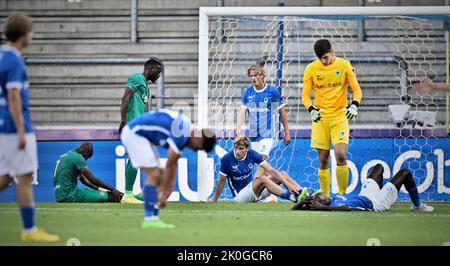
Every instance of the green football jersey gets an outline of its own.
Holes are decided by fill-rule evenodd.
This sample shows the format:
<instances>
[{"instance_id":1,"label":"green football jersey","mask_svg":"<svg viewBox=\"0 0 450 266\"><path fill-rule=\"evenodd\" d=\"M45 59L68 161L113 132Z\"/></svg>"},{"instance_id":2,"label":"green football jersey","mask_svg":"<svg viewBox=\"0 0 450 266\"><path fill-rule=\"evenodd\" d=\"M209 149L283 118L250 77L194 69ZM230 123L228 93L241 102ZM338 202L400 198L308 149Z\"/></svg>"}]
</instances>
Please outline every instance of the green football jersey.
<instances>
[{"instance_id":1,"label":"green football jersey","mask_svg":"<svg viewBox=\"0 0 450 266\"><path fill-rule=\"evenodd\" d=\"M83 168L87 167L87 163L84 157L80 154L73 150L72 150L60 156L56 163L54 171L53 180L54 187L56 200L59 201L65 198L74 196L74 194L77 190L77 184L80 177L80 173Z\"/></svg>"},{"instance_id":2,"label":"green football jersey","mask_svg":"<svg viewBox=\"0 0 450 266\"><path fill-rule=\"evenodd\" d=\"M135 73L129 77L126 83L126 87L131 88L134 92L133 96L130 101L129 104L126 116L126 122L130 121L141 114L146 113L147 109L146 105L149 99L150 92L147 81L145 77L142 73Z\"/></svg>"}]
</instances>

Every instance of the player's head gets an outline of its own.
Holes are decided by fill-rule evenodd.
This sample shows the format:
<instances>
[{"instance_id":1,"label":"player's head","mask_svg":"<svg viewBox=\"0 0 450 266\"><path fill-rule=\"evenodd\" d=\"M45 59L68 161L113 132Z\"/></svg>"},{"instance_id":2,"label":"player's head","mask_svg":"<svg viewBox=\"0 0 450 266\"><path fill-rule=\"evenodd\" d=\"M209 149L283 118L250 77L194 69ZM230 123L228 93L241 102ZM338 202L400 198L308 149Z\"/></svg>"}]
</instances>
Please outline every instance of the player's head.
<instances>
[{"instance_id":1,"label":"player's head","mask_svg":"<svg viewBox=\"0 0 450 266\"><path fill-rule=\"evenodd\" d=\"M19 43L21 47L26 47L31 41L33 35L32 28L32 21L30 17L19 12L12 12L7 18L5 22L3 31L7 41L14 43Z\"/></svg>"},{"instance_id":2,"label":"player's head","mask_svg":"<svg viewBox=\"0 0 450 266\"><path fill-rule=\"evenodd\" d=\"M258 89L262 89L265 83L265 72L262 66L258 65L251 65L247 70L247 76L250 77L251 81L256 88Z\"/></svg>"},{"instance_id":3,"label":"player's head","mask_svg":"<svg viewBox=\"0 0 450 266\"><path fill-rule=\"evenodd\" d=\"M144 66L144 77L145 75L147 81L151 81L152 83L156 82L159 78L163 69L163 63L158 58L154 57L150 57L147 61Z\"/></svg>"},{"instance_id":4,"label":"player's head","mask_svg":"<svg viewBox=\"0 0 450 266\"><path fill-rule=\"evenodd\" d=\"M189 138L187 146L192 149L195 150L203 150L208 153L212 151L216 142L216 138L215 134L212 130L208 129L203 129L201 130L197 129L193 129L191 132L191 137Z\"/></svg>"},{"instance_id":5,"label":"player's head","mask_svg":"<svg viewBox=\"0 0 450 266\"><path fill-rule=\"evenodd\" d=\"M93 145L89 142L83 142L74 150L79 153L87 160L92 157L94 152Z\"/></svg>"},{"instance_id":6,"label":"player's head","mask_svg":"<svg viewBox=\"0 0 450 266\"><path fill-rule=\"evenodd\" d=\"M315 194L314 195L312 199L312 200L320 203L326 205L330 205L331 200L330 199L330 198L326 196L323 192L319 192Z\"/></svg>"},{"instance_id":7,"label":"player's head","mask_svg":"<svg viewBox=\"0 0 450 266\"><path fill-rule=\"evenodd\" d=\"M249 150L250 146L250 142L248 138L245 136L239 136L235 138L234 143L234 152L236 159L240 160L244 158Z\"/></svg>"},{"instance_id":8,"label":"player's head","mask_svg":"<svg viewBox=\"0 0 450 266\"><path fill-rule=\"evenodd\" d=\"M322 63L322 64L326 66L332 63L334 59L334 56L331 44L327 39L321 39L317 41L316 41L314 45L314 50L316 54L316 55Z\"/></svg>"}]
</instances>

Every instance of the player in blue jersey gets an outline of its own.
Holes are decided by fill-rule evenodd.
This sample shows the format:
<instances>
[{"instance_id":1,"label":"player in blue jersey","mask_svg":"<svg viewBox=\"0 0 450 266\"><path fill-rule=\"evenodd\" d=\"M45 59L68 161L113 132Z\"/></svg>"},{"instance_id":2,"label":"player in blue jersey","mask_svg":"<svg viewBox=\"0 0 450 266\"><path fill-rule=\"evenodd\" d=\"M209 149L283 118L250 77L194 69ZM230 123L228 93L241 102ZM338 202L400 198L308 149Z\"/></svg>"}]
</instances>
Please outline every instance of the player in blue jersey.
<instances>
[{"instance_id":1,"label":"player in blue jersey","mask_svg":"<svg viewBox=\"0 0 450 266\"><path fill-rule=\"evenodd\" d=\"M174 228L174 225L162 222L159 218L159 208L164 208L168 198L173 190L176 170L179 157L182 150L187 147L193 150L203 150L209 153L213 149L216 141L215 134L211 130L205 129L200 130L193 127L188 117L181 113L165 109L159 109L140 115L128 123L123 129L121 135L121 140L127 151L133 167L141 169L146 175L145 185L143 189L144 197L144 217L143 228ZM159 146L168 149L166 166L164 170L160 169L159 156L156 150L155 146Z\"/></svg>"},{"instance_id":2,"label":"player in blue jersey","mask_svg":"<svg viewBox=\"0 0 450 266\"><path fill-rule=\"evenodd\" d=\"M13 176L17 178L17 201L20 209L23 225L23 230L21 234L21 240L29 242L35 241L44 242L54 242L59 241L59 236L50 234L36 227L32 185L33 175L37 170L38 166L37 156L36 139L30 118L28 94L28 81L25 64L20 51L32 41L32 22L30 17L13 11L7 18L4 25L4 32L7 42L0 50L0 191L4 190L13 180Z\"/></svg>"},{"instance_id":3,"label":"player in blue jersey","mask_svg":"<svg viewBox=\"0 0 450 266\"><path fill-rule=\"evenodd\" d=\"M251 143L251 148L261 154L264 160L268 158L271 151L277 142L279 129L279 119L284 126L284 145L290 144L291 137L290 136L287 117L284 107L285 105L282 100L280 91L269 84L265 83L265 72L262 66L257 65L253 65L247 69L247 75L253 84L246 89L243 95L241 109L238 118L236 128L236 135L239 136L243 135L242 126L244 123L247 111L249 115L249 135ZM258 167L256 176L260 176L265 174L262 168Z\"/></svg>"},{"instance_id":4,"label":"player in blue jersey","mask_svg":"<svg viewBox=\"0 0 450 266\"><path fill-rule=\"evenodd\" d=\"M270 195L271 193L285 199L296 202L304 196L307 190L306 188L302 189L286 172L280 172L275 169L266 161L262 157L258 152L250 148L250 142L246 136L235 137L234 144L234 149L221 158L220 177L215 192L213 201L217 202L222 192L226 179L234 199L237 203L251 202L256 202ZM264 175L253 177L252 172L255 164L262 167L268 175ZM288 190L283 189L279 184L283 184Z\"/></svg>"},{"instance_id":5,"label":"player in blue jersey","mask_svg":"<svg viewBox=\"0 0 450 266\"><path fill-rule=\"evenodd\" d=\"M398 192L404 184L407 191L413 204L411 210L415 211L432 212L435 208L426 205L420 201L418 190L413 177L410 171L406 169L402 169L395 174L388 183L383 186L382 182L384 169L381 164L377 164L370 173L362 185L361 192L357 195L334 195L329 198L322 192L318 192L312 196L307 196L300 202L291 209L296 210L315 210L338 211L387 211L394 204L398 196Z\"/></svg>"}]
</instances>

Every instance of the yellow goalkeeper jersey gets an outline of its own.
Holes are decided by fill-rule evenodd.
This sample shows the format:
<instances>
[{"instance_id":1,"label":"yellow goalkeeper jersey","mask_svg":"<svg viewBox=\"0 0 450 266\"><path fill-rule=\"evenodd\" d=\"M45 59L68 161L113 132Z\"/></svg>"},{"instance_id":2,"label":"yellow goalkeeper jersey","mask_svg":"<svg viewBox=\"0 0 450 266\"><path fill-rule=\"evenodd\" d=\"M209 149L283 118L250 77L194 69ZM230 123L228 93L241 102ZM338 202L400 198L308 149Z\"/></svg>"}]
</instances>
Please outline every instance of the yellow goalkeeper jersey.
<instances>
[{"instance_id":1,"label":"yellow goalkeeper jersey","mask_svg":"<svg viewBox=\"0 0 450 266\"><path fill-rule=\"evenodd\" d=\"M311 88L314 87L314 106L323 110L322 118L332 118L344 115L342 109L348 105L347 98L347 84L350 84L353 92L353 100L360 103L362 96L362 92L353 69L350 62L341 58L336 57L333 63L327 66L323 65L319 59L316 60L308 65L304 72L303 81L302 102L307 109L313 105L310 95L311 95Z\"/></svg>"}]
</instances>

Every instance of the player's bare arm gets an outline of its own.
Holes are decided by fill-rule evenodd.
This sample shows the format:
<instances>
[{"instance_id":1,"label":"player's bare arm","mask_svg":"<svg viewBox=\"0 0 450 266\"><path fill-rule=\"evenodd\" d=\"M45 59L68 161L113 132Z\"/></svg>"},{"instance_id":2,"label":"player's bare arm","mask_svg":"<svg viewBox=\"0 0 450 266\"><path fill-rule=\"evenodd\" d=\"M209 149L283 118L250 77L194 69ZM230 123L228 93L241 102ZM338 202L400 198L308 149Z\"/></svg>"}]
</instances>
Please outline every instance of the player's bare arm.
<instances>
[{"instance_id":1,"label":"player's bare arm","mask_svg":"<svg viewBox=\"0 0 450 266\"><path fill-rule=\"evenodd\" d=\"M219 180L218 180L215 193L214 196L213 202L216 203L217 203L220 196L223 190L226 180L226 176L220 174Z\"/></svg>"},{"instance_id":2,"label":"player's bare arm","mask_svg":"<svg viewBox=\"0 0 450 266\"><path fill-rule=\"evenodd\" d=\"M121 192L118 191L114 188L101 180L95 177L91 171L87 168L83 168L81 171L81 175L91 183L96 186L97 186L97 191L99 187L100 188L106 189L116 194Z\"/></svg>"},{"instance_id":3,"label":"player's bare arm","mask_svg":"<svg viewBox=\"0 0 450 266\"><path fill-rule=\"evenodd\" d=\"M284 131L285 131L284 142L285 145L289 145L291 141L291 138L289 130L288 121L286 111L284 107L283 107L279 109L280 114L280 118L283 125Z\"/></svg>"},{"instance_id":4,"label":"player's bare arm","mask_svg":"<svg viewBox=\"0 0 450 266\"><path fill-rule=\"evenodd\" d=\"M81 183L82 183L90 188L95 189L93 190L98 190L99 187L95 185L91 182L89 180L87 177L81 174L80 175L80 179L79 179Z\"/></svg>"},{"instance_id":5,"label":"player's bare arm","mask_svg":"<svg viewBox=\"0 0 450 266\"><path fill-rule=\"evenodd\" d=\"M133 96L134 92L132 89L127 87L122 98L121 105L121 119L118 131L118 132L120 135L123 128L126 124L126 115L128 110L129 104L130 101Z\"/></svg>"},{"instance_id":6,"label":"player's bare arm","mask_svg":"<svg viewBox=\"0 0 450 266\"><path fill-rule=\"evenodd\" d=\"M171 148L169 148L168 153L168 158L167 160L162 182L162 192L161 197L159 200L159 204L160 208L164 208L166 205L168 197L169 197L173 190L175 177L177 166L177 162L180 156L180 155Z\"/></svg>"},{"instance_id":7,"label":"player's bare arm","mask_svg":"<svg viewBox=\"0 0 450 266\"><path fill-rule=\"evenodd\" d=\"M247 109L242 107L241 107L240 111L238 115L236 129L236 136L240 136L243 135L241 131L242 129L242 125L244 124L245 120L246 113Z\"/></svg>"},{"instance_id":8,"label":"player's bare arm","mask_svg":"<svg viewBox=\"0 0 450 266\"><path fill-rule=\"evenodd\" d=\"M24 149L26 145L25 132L23 117L22 112L22 102L20 94L20 89L18 88L13 88L8 90L8 102L9 110L11 114L15 126L17 130L18 138L18 148L20 149Z\"/></svg>"}]
</instances>

